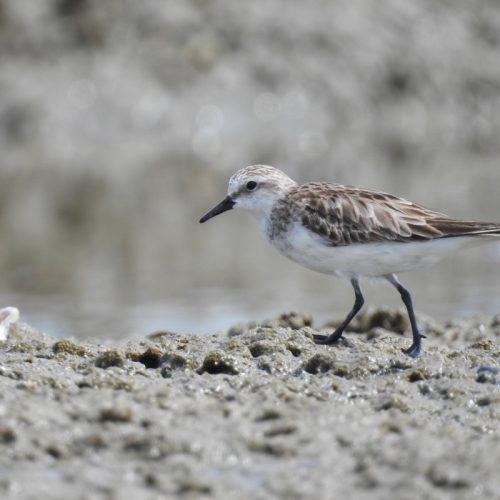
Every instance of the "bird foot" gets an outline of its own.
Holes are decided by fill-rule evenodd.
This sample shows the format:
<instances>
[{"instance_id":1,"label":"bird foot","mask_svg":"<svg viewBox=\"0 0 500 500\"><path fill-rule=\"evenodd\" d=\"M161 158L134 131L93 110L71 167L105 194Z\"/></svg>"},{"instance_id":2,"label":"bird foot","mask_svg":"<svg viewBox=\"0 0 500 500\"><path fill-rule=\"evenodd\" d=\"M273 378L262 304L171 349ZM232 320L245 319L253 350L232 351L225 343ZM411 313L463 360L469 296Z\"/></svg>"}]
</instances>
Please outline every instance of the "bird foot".
<instances>
[{"instance_id":1,"label":"bird foot","mask_svg":"<svg viewBox=\"0 0 500 500\"><path fill-rule=\"evenodd\" d=\"M336 342L341 338L342 338L342 335L339 336L334 334L332 335L323 335L313 334L313 339L316 344L323 345L328 345L332 344Z\"/></svg>"},{"instance_id":2,"label":"bird foot","mask_svg":"<svg viewBox=\"0 0 500 500\"><path fill-rule=\"evenodd\" d=\"M421 339L425 339L427 337L421 334L418 334L417 338L414 337L414 340L411 346L407 349L403 349L402 351L406 354L413 358L417 358L420 355L421 351Z\"/></svg>"},{"instance_id":3,"label":"bird foot","mask_svg":"<svg viewBox=\"0 0 500 500\"><path fill-rule=\"evenodd\" d=\"M403 349L402 351L409 356L413 358L417 358L420 354L421 348L420 342L418 343L414 343L407 349Z\"/></svg>"}]
</instances>

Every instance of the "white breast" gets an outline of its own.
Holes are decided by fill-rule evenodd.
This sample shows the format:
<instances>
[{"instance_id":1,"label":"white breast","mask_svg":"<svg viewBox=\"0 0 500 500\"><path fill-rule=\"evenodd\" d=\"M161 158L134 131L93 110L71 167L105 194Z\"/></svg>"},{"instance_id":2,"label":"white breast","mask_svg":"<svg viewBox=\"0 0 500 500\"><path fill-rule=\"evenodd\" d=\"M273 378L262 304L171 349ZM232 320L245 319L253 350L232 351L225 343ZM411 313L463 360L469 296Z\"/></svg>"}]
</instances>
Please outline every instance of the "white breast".
<instances>
[{"instance_id":1,"label":"white breast","mask_svg":"<svg viewBox=\"0 0 500 500\"><path fill-rule=\"evenodd\" d=\"M334 274L345 277L360 276L377 277L389 274L407 271L426 265L434 264L456 249L483 243L492 239L477 237L457 237L438 239L428 241L405 243L400 242L368 243L334 247L325 245L324 239L308 230L299 223L294 223L285 234L271 242L282 254L305 267L326 274Z\"/></svg>"}]
</instances>

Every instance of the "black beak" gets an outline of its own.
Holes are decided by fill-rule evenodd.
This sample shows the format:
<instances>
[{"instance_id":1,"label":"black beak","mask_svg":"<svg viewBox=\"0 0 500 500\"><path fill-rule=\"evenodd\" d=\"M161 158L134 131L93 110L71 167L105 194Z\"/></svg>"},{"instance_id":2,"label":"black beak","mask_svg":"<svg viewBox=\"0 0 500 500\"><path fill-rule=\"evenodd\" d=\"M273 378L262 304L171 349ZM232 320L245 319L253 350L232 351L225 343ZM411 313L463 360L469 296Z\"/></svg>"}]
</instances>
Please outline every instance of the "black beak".
<instances>
[{"instance_id":1,"label":"black beak","mask_svg":"<svg viewBox=\"0 0 500 500\"><path fill-rule=\"evenodd\" d=\"M201 218L199 222L203 223L215 216L220 214L233 208L235 203L231 197L227 196L226 198L206 214Z\"/></svg>"}]
</instances>

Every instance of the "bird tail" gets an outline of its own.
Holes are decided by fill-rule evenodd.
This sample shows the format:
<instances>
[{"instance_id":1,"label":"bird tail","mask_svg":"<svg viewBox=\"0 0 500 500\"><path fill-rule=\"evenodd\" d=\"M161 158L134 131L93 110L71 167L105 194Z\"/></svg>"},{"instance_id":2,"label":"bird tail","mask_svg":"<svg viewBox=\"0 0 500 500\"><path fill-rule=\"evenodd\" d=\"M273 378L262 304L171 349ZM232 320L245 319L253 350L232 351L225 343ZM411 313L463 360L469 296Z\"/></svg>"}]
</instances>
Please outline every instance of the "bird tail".
<instances>
[{"instance_id":1,"label":"bird tail","mask_svg":"<svg viewBox=\"0 0 500 500\"><path fill-rule=\"evenodd\" d=\"M437 219L432 221L432 226L443 234L443 237L477 236L500 236L500 224L496 223L465 221L450 219Z\"/></svg>"}]
</instances>

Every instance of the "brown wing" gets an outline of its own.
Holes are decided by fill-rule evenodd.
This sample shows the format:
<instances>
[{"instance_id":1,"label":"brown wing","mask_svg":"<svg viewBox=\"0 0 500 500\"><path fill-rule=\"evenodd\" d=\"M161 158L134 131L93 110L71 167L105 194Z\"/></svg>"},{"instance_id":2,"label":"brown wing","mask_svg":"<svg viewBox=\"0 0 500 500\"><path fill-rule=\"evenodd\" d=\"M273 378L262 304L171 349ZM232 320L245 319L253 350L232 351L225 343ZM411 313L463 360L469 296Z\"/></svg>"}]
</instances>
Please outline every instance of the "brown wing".
<instances>
[{"instance_id":1,"label":"brown wing","mask_svg":"<svg viewBox=\"0 0 500 500\"><path fill-rule=\"evenodd\" d=\"M316 183L308 183L293 189L286 200L295 207L294 214L305 227L324 238L327 245L341 246L353 243L386 242L390 241L405 242L420 241L455 236L495 233L500 233L500 224L482 223L456 220L401 198L392 195L332 184Z\"/></svg>"}]
</instances>

